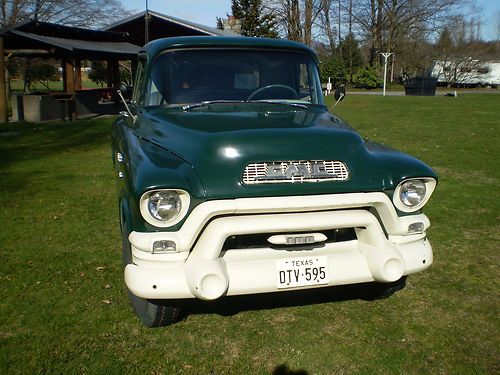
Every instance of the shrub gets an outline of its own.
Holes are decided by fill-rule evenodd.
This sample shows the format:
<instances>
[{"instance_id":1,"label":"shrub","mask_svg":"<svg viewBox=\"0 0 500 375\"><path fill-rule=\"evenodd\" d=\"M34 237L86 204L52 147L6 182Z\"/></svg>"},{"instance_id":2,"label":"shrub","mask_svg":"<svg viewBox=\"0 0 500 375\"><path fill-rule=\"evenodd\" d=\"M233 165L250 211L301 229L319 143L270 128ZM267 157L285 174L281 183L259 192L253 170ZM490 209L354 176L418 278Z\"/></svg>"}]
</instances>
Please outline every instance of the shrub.
<instances>
[{"instance_id":1,"label":"shrub","mask_svg":"<svg viewBox=\"0 0 500 375\"><path fill-rule=\"evenodd\" d=\"M371 89L377 88L383 84L382 79L378 75L376 71L373 67L365 67L364 69L359 71L353 78L353 82L356 87Z\"/></svg>"},{"instance_id":2,"label":"shrub","mask_svg":"<svg viewBox=\"0 0 500 375\"><path fill-rule=\"evenodd\" d=\"M330 76L333 87L338 87L346 84L348 77L345 65L341 60L331 58L325 61L320 67L320 71L321 79L322 83L327 83Z\"/></svg>"}]
</instances>

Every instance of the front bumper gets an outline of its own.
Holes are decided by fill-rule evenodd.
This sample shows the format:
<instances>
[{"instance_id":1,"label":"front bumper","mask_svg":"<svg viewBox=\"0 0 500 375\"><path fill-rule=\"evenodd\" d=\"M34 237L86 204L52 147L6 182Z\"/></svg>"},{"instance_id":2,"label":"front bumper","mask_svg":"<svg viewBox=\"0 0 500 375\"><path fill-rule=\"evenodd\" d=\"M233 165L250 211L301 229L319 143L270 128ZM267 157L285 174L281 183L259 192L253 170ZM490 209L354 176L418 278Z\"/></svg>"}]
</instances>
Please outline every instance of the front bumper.
<instances>
[{"instance_id":1,"label":"front bumper","mask_svg":"<svg viewBox=\"0 0 500 375\"><path fill-rule=\"evenodd\" d=\"M399 217L388 197L382 193L356 193L328 195L266 198L250 198L206 202L194 209L178 232L131 233L129 239L132 245L133 264L126 265L125 281L131 292L140 297L151 299L196 298L211 300L226 295L248 294L279 291L276 280L277 264L279 260L304 257L323 256L327 258L328 278L322 286L341 285L373 281L386 282L394 281L405 275L423 270L433 264L432 249L425 236L425 230L430 226L427 217L422 214ZM289 251L285 248L262 247L247 249L229 249L222 251L225 240L230 236L263 233L281 233L314 232L343 228L355 228L356 240L318 244ZM170 254L151 254L152 244L159 240L170 240L176 243L178 252ZM414 223L421 223L422 233L408 234L408 227Z\"/></svg>"}]
</instances>

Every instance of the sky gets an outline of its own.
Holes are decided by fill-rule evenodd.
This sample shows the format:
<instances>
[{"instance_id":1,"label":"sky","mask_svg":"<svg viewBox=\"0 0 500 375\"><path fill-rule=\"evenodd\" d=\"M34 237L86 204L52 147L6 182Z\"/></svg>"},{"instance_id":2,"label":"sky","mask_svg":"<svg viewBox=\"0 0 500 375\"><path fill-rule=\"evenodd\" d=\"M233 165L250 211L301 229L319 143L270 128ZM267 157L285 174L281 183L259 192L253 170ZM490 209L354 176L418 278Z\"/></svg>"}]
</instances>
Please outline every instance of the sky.
<instances>
[{"instance_id":1,"label":"sky","mask_svg":"<svg viewBox=\"0 0 500 375\"><path fill-rule=\"evenodd\" d=\"M148 0L148 5L149 9L165 14L213 27L216 25L216 17L225 17L230 11L231 0ZM483 38L487 40L495 40L498 36L498 19L500 16L500 0L475 0L476 4L481 10L481 18L483 22L482 33ZM140 11L145 9L146 0L121 0L124 7L128 9Z\"/></svg>"}]
</instances>

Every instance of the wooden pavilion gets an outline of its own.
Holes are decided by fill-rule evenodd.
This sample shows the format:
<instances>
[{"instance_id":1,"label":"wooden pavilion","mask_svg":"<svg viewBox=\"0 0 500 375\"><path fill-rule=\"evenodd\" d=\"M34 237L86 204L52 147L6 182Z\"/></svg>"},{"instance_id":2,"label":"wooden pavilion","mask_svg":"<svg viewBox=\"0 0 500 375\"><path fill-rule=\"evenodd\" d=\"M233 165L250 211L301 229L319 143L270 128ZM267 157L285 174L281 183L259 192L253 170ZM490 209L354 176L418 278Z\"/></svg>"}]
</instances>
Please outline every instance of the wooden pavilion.
<instances>
[{"instance_id":1,"label":"wooden pavilion","mask_svg":"<svg viewBox=\"0 0 500 375\"><path fill-rule=\"evenodd\" d=\"M141 12L112 24L100 30L95 30L73 27L38 21L26 21L0 31L0 63L0 122L8 122L6 82L4 61L6 57L47 58L57 59L61 61L63 84L63 95L59 95L57 100L70 104L71 110L67 109L70 118L76 118L75 99L75 94L82 87L81 66L81 60L102 60L107 61L108 77L108 87L113 87L114 101L118 102L116 91L120 84L119 61L131 61L133 72L136 61L136 57L140 47L151 40L165 37L195 35L213 35L236 36L231 30L221 30L173 17L149 10Z\"/></svg>"},{"instance_id":2,"label":"wooden pavilion","mask_svg":"<svg viewBox=\"0 0 500 375\"><path fill-rule=\"evenodd\" d=\"M91 60L106 60L108 68L108 86L116 88L120 85L119 66L119 61L126 60L135 61L138 52L140 47L127 41L128 33L84 29L37 21L26 21L1 31L0 36L0 61L0 122L7 122L7 103L5 72L4 62L5 56L10 56L33 58L53 58L61 61L63 84L63 91L66 95L65 99L71 101L74 97L75 91L81 88L81 61L86 59Z\"/></svg>"}]
</instances>

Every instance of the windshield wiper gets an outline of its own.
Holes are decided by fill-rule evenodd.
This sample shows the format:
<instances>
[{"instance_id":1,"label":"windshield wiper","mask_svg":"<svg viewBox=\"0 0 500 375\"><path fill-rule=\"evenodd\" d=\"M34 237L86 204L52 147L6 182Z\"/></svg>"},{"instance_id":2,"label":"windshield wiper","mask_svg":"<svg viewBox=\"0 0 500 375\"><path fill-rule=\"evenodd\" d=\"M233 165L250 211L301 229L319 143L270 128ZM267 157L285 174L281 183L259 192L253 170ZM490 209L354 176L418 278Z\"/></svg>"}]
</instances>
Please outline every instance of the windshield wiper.
<instances>
[{"instance_id":1,"label":"windshield wiper","mask_svg":"<svg viewBox=\"0 0 500 375\"><path fill-rule=\"evenodd\" d=\"M304 109L308 109L308 106L304 104L289 102L285 101L265 100L251 100L245 102L252 103L259 103L274 104L285 105L300 108Z\"/></svg>"},{"instance_id":2,"label":"windshield wiper","mask_svg":"<svg viewBox=\"0 0 500 375\"><path fill-rule=\"evenodd\" d=\"M281 105L285 105L303 109L308 109L308 106L304 104L289 102L285 101L265 100L249 100L251 101L245 100L213 100L211 101L203 101L199 103L192 104L183 106L182 109L186 112L192 109L207 106L213 104L221 104L219 103L228 104L254 103L276 104Z\"/></svg>"},{"instance_id":3,"label":"windshield wiper","mask_svg":"<svg viewBox=\"0 0 500 375\"><path fill-rule=\"evenodd\" d=\"M230 103L228 104L235 103L244 103L244 101L232 100L214 100L210 101L201 101L203 102L187 105L186 105L182 107L183 111L188 111L192 109L207 106L211 104L226 103Z\"/></svg>"}]
</instances>

